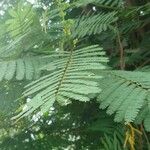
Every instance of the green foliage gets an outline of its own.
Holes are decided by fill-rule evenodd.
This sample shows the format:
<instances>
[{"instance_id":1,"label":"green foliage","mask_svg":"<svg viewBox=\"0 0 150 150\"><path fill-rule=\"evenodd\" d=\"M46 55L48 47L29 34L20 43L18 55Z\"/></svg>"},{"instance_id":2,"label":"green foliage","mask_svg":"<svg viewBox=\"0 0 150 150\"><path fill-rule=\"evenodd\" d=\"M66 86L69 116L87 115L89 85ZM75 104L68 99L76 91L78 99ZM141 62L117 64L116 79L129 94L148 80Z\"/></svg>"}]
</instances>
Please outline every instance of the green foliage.
<instances>
[{"instance_id":1,"label":"green foliage","mask_svg":"<svg viewBox=\"0 0 150 150\"><path fill-rule=\"evenodd\" d=\"M102 138L102 142L104 146L104 150L111 150L109 149L116 150L121 150L124 148L122 147L123 143L122 138L121 138L117 138L121 136L120 135L116 135L118 134L114 132L113 137L111 137L106 134L105 133L103 140ZM119 141L118 139L119 139L121 140Z\"/></svg>"},{"instance_id":2,"label":"green foliage","mask_svg":"<svg viewBox=\"0 0 150 150\"><path fill-rule=\"evenodd\" d=\"M96 15L92 15L82 16L80 19L76 20L73 31L73 36L79 38L81 38L87 35L98 34L99 34L103 31L105 31L109 29L114 30L116 29L112 26L112 22L113 23L117 21L116 12L112 12L110 13L100 13Z\"/></svg>"},{"instance_id":3,"label":"green foliage","mask_svg":"<svg viewBox=\"0 0 150 150\"><path fill-rule=\"evenodd\" d=\"M33 19L35 18L34 16L35 14L32 9L32 6L24 6L20 3L19 3L16 10L11 9L10 8L9 13L11 17L12 18L6 21L6 25L8 26L7 29L10 34L13 38L18 37L20 34L21 36L27 32L28 32L28 31L30 27L32 23L33 25Z\"/></svg>"},{"instance_id":4,"label":"green foliage","mask_svg":"<svg viewBox=\"0 0 150 150\"><path fill-rule=\"evenodd\" d=\"M51 107L55 101L59 102L61 105L65 105L69 103L69 99L73 99L86 102L90 100L90 99L87 94L98 93L101 91L98 86L97 82L91 80L93 79L97 79L102 78L102 76L98 76L92 73L91 70L96 70L103 69L107 68L101 63L105 63L109 60L105 57L105 52L102 51L102 49L95 45L96 46L91 46L80 49L74 51L63 53L63 57L53 61L52 64L46 66L45 68L50 71L54 71L53 72L47 75L42 77L30 84L26 86L27 90L24 92L24 96L29 96L33 94L38 92L38 94L32 98L32 101L27 104L27 109L22 112L18 116L21 117L27 116L39 108L41 108L41 112L44 113L49 110L50 106Z\"/></svg>"},{"instance_id":5,"label":"green foliage","mask_svg":"<svg viewBox=\"0 0 150 150\"><path fill-rule=\"evenodd\" d=\"M149 115L150 115L149 106L149 100L148 96L150 95L147 96L148 100L148 102L144 104L139 113L138 114L138 115L135 120L135 123L140 124L143 122L144 126L147 131L150 131L149 125L150 121L149 123L150 120Z\"/></svg>"},{"instance_id":6,"label":"green foliage","mask_svg":"<svg viewBox=\"0 0 150 150\"><path fill-rule=\"evenodd\" d=\"M104 134L111 135L116 134L118 139L123 141L123 132L124 130L122 125L114 123L112 118L107 115L104 111L101 111L95 103L87 102L89 103L82 103L78 101L75 101L67 106L54 108L57 109L52 111L50 116L43 116L31 127L22 132L19 132L19 134L15 135L15 138L10 138L8 137L4 139L3 144L1 144L1 149L4 150L11 149L15 150L19 149L26 150L33 148L36 150L42 149L43 150L52 149L56 149L71 148L77 150L79 149L84 150L85 148L90 149L105 149L105 148L101 139L105 139ZM96 123L100 128L95 127ZM34 134L34 141L32 138Z\"/></svg>"},{"instance_id":7,"label":"green foliage","mask_svg":"<svg viewBox=\"0 0 150 150\"><path fill-rule=\"evenodd\" d=\"M133 122L138 114L139 110L141 109L144 104L145 101L148 101L147 96L149 93L150 86L150 82L149 73L134 72L116 71L112 71L111 73L110 71L108 77L101 82L101 87L103 90L100 94L97 101L101 101L100 106L100 108L104 109L107 108L107 113L110 114L116 113L115 117L115 121L119 122L123 120L128 123L129 122Z\"/></svg>"},{"instance_id":8,"label":"green foliage","mask_svg":"<svg viewBox=\"0 0 150 150\"><path fill-rule=\"evenodd\" d=\"M111 8L113 9L114 7L118 7L118 8L122 6L123 6L123 1L121 0L106 0L108 1L104 0L78 0L76 3L76 5L77 7L82 6L86 6L86 5L91 3L92 4L103 7L106 7L106 9L108 5L108 8L112 9Z\"/></svg>"},{"instance_id":9,"label":"green foliage","mask_svg":"<svg viewBox=\"0 0 150 150\"><path fill-rule=\"evenodd\" d=\"M30 57L29 56L27 57L21 58L13 60L5 61L1 61L0 64L0 73L1 71L0 77L0 81L4 80L2 79L9 80L10 80L14 78L17 80L22 80L24 79L29 80L36 79L40 77L40 68L44 65L42 64L47 64L49 61L49 57L39 57L34 56Z\"/></svg>"},{"instance_id":10,"label":"green foliage","mask_svg":"<svg viewBox=\"0 0 150 150\"><path fill-rule=\"evenodd\" d=\"M26 0L14 1L1 1L0 6L4 14L0 15L0 80L1 84L0 89L0 141L0 149L5 150L16 150L21 149L25 150L34 149L66 149L106 149L118 150L127 149L135 149L139 148L145 150L149 148L150 114L150 86L149 33L149 25L150 3L145 0L128 1L118 0L73 0L69 1L53 0L38 0L35 4L31 5ZM22 119L14 124L14 119ZM9 145L8 141L11 141Z\"/></svg>"}]
</instances>

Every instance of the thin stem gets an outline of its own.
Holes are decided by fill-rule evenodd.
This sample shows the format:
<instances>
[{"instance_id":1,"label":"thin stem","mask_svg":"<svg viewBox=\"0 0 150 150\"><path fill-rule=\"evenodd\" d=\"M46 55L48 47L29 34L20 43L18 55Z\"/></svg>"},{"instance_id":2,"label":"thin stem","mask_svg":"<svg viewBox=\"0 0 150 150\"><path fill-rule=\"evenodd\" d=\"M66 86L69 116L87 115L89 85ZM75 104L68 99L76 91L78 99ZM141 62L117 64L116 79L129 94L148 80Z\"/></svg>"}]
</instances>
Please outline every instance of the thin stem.
<instances>
[{"instance_id":1,"label":"thin stem","mask_svg":"<svg viewBox=\"0 0 150 150\"><path fill-rule=\"evenodd\" d=\"M150 150L150 143L145 131L143 125L141 125L141 128L143 132L143 134L146 140L148 146L148 150Z\"/></svg>"},{"instance_id":2,"label":"thin stem","mask_svg":"<svg viewBox=\"0 0 150 150\"><path fill-rule=\"evenodd\" d=\"M67 62L63 73L62 74L62 78L61 76L60 82L58 86L55 94L56 99L57 101L57 98L58 94L63 82L65 77L68 70L68 68L71 62L73 53L73 49L71 49L70 55Z\"/></svg>"},{"instance_id":3,"label":"thin stem","mask_svg":"<svg viewBox=\"0 0 150 150\"><path fill-rule=\"evenodd\" d=\"M119 31L117 31L117 38L119 46L120 56L120 66L121 70L124 70L125 68L124 53L124 49L121 41L121 37L120 36Z\"/></svg>"},{"instance_id":4,"label":"thin stem","mask_svg":"<svg viewBox=\"0 0 150 150\"><path fill-rule=\"evenodd\" d=\"M138 68L142 68L143 67L148 63L150 62L150 59L147 60L141 64Z\"/></svg>"},{"instance_id":5,"label":"thin stem","mask_svg":"<svg viewBox=\"0 0 150 150\"><path fill-rule=\"evenodd\" d=\"M142 142L143 144L143 139L142 138L143 134L140 134L139 137L139 150L143 150L143 145ZM142 132L142 128L141 125L139 130Z\"/></svg>"}]
</instances>

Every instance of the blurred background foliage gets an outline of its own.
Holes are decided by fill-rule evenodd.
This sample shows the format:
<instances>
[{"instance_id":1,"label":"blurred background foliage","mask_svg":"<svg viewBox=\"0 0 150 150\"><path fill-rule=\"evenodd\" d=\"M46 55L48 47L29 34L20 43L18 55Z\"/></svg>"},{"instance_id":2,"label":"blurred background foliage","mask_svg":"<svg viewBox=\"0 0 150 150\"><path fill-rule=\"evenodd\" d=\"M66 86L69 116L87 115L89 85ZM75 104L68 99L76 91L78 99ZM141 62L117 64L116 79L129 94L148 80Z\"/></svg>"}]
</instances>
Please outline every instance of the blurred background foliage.
<instances>
[{"instance_id":1,"label":"blurred background foliage","mask_svg":"<svg viewBox=\"0 0 150 150\"><path fill-rule=\"evenodd\" d=\"M16 81L1 81L0 88L0 150L28 150L32 149L37 150L61 150L65 149L72 150L116 150L131 149L128 144L124 148L125 136L126 131L130 129L123 123L115 123L113 120L113 116L108 116L105 111L99 109L99 105L94 97L90 102L85 103L76 101L66 106L61 106L56 104L44 115L38 113L30 117L22 119L22 120L14 124L10 119L19 111L18 108L25 102L30 101L30 96L26 99L18 99L24 90L24 86L31 81L28 80ZM100 44L104 49L110 59L109 66L114 69L120 69L121 66L126 70L139 70L145 72L150 71L150 35L149 27L150 5L149 0L125 0L119 3L115 0L116 4L110 3L110 6L106 5L100 1L85 0L81 1L73 0L68 1L63 0L64 3L74 3L79 7L74 7L74 5L69 9L66 8L66 19L72 19L77 20L77 25L82 28L73 28L73 32L77 33L72 36L82 39L78 41L80 46L95 44ZM0 44L1 50L0 59L8 60L30 55L35 56L50 54L60 46L61 39L64 39L64 48L70 47L70 43L63 37L62 30L62 25L58 23L60 19L58 12L50 13L56 6L55 1L51 0L35 0L34 2L31 0L27 1L23 0L0 0ZM116 31L111 30L111 26L104 31L105 27L98 28L100 33L90 34L87 27L87 34L83 35L77 34L83 27L78 20L81 14L86 14L87 16L90 12L98 14L99 11L110 12L117 9L117 16L118 20L115 25L120 37L116 37ZM134 127L143 132L143 135L137 134L135 138L136 139L135 150L146 150L150 148L149 142L150 138L150 133L145 131L142 124L141 126L134 124ZM17 19L14 9L18 10L19 15L21 20L14 20ZM124 55L120 56L120 45L124 50ZM12 39L16 42L11 45L8 45ZM118 41L119 40L123 41L121 45ZM21 8L25 5L29 6L23 8ZM70 21L68 25L73 24ZM123 60L119 61L122 56ZM15 9L17 5L19 9ZM20 26L20 22L24 22ZM9 53L10 57L6 57ZM59 17L54 18L55 15ZM24 21L26 17L27 22ZM15 22L19 23L14 25ZM56 30L56 24L58 29ZM16 37L18 41L15 41Z\"/></svg>"}]
</instances>

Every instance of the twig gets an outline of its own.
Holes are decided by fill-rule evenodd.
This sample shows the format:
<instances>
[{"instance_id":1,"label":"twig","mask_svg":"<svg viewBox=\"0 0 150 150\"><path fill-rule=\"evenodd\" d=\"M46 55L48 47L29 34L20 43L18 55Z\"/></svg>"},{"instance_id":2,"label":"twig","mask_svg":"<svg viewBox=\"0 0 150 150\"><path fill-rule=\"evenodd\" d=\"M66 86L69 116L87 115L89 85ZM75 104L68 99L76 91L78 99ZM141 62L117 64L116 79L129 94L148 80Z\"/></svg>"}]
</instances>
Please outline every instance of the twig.
<instances>
[{"instance_id":1,"label":"twig","mask_svg":"<svg viewBox=\"0 0 150 150\"><path fill-rule=\"evenodd\" d=\"M148 63L150 62L150 59L147 60L141 64L138 68L142 68L144 66Z\"/></svg>"},{"instance_id":2,"label":"twig","mask_svg":"<svg viewBox=\"0 0 150 150\"><path fill-rule=\"evenodd\" d=\"M121 37L120 36L119 31L117 31L117 37L119 46L120 56L120 66L121 70L124 70L125 68L124 53L124 51L123 46L121 41Z\"/></svg>"},{"instance_id":3,"label":"twig","mask_svg":"<svg viewBox=\"0 0 150 150\"><path fill-rule=\"evenodd\" d=\"M150 150L150 143L145 131L143 125L141 125L141 128L143 132L143 134L147 142L148 148L148 150Z\"/></svg>"}]
</instances>

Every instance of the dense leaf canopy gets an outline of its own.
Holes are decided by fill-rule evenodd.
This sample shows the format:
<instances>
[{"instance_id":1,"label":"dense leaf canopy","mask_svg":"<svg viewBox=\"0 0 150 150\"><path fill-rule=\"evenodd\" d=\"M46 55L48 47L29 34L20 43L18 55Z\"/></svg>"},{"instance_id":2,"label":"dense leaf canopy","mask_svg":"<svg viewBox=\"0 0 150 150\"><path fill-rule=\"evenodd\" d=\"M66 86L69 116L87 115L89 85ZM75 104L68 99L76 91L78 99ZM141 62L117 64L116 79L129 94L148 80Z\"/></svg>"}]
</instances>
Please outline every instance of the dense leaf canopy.
<instances>
[{"instance_id":1,"label":"dense leaf canopy","mask_svg":"<svg viewBox=\"0 0 150 150\"><path fill-rule=\"evenodd\" d=\"M1 0L0 5L0 109L0 150L28 150L32 149L37 150L94 150L100 149L105 150L145 150L150 149L150 71L150 34L149 27L150 3L146 0L45 0Z\"/></svg>"}]
</instances>

